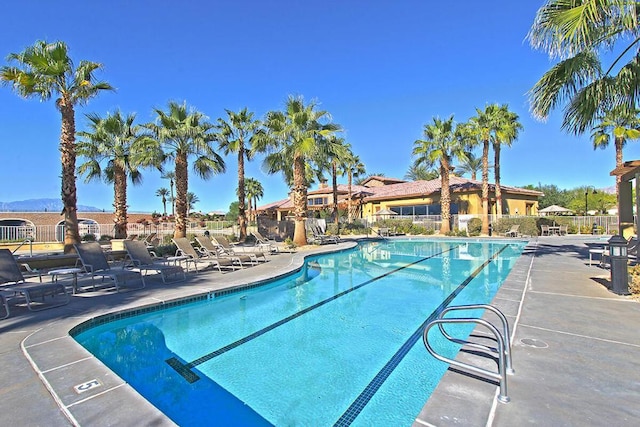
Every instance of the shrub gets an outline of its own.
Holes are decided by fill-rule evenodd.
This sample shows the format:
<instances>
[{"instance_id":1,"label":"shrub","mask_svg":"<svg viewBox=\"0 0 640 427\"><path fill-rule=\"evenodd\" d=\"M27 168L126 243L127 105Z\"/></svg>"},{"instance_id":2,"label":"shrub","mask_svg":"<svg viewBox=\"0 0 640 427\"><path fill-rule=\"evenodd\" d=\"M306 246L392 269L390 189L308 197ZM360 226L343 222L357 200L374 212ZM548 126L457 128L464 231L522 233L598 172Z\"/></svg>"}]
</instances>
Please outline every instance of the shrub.
<instances>
[{"instance_id":1,"label":"shrub","mask_svg":"<svg viewBox=\"0 0 640 427\"><path fill-rule=\"evenodd\" d=\"M481 233L482 224L482 220L479 218L472 218L468 223L467 227L468 235L471 236L479 236Z\"/></svg>"},{"instance_id":2,"label":"shrub","mask_svg":"<svg viewBox=\"0 0 640 427\"><path fill-rule=\"evenodd\" d=\"M87 242L92 241L96 241L96 236L93 234L89 233L82 236L81 240Z\"/></svg>"},{"instance_id":3,"label":"shrub","mask_svg":"<svg viewBox=\"0 0 640 427\"><path fill-rule=\"evenodd\" d=\"M165 244L161 245L157 245L154 249L154 251L158 257L161 257L174 256L177 250L177 247L173 244Z\"/></svg>"},{"instance_id":4,"label":"shrub","mask_svg":"<svg viewBox=\"0 0 640 427\"><path fill-rule=\"evenodd\" d=\"M99 239L99 241L103 242L107 242L113 239L113 237L109 235L101 235Z\"/></svg>"},{"instance_id":5,"label":"shrub","mask_svg":"<svg viewBox=\"0 0 640 427\"><path fill-rule=\"evenodd\" d=\"M510 230L512 226L518 224L520 226L518 231L520 235L535 236L540 235L540 228L538 222L541 218L529 217L517 217L515 218L503 218L497 221L492 224L492 234L495 235L503 234Z\"/></svg>"}]
</instances>

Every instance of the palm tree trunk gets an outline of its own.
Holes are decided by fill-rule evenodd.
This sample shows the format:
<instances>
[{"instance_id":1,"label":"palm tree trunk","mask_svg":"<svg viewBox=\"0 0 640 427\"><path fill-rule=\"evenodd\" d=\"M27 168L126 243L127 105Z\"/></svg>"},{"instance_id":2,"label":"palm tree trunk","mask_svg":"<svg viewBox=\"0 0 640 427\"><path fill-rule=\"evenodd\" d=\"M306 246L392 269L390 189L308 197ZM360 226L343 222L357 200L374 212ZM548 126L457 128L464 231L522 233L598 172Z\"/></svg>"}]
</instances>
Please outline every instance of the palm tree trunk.
<instances>
[{"instance_id":1,"label":"palm tree trunk","mask_svg":"<svg viewBox=\"0 0 640 427\"><path fill-rule=\"evenodd\" d=\"M125 239L127 236L127 216L126 193L127 184L125 171L121 165L114 164L114 207L115 239Z\"/></svg>"},{"instance_id":2,"label":"palm tree trunk","mask_svg":"<svg viewBox=\"0 0 640 427\"><path fill-rule=\"evenodd\" d=\"M294 187L292 193L294 209L294 216L295 224L293 241L299 246L303 246L307 245L305 221L306 221L307 205L307 188L305 176L305 163L304 158L300 154L296 153L293 160L293 180Z\"/></svg>"},{"instance_id":3,"label":"palm tree trunk","mask_svg":"<svg viewBox=\"0 0 640 427\"><path fill-rule=\"evenodd\" d=\"M60 103L59 107L62 117L62 122L60 143L61 161L62 165L61 190L61 196L63 205L64 221L64 253L69 253L73 251L73 245L80 243L77 214L77 201L76 180L75 176L76 170L75 127L75 114L73 106L68 101L63 99Z\"/></svg>"},{"instance_id":4,"label":"palm tree trunk","mask_svg":"<svg viewBox=\"0 0 640 427\"><path fill-rule=\"evenodd\" d=\"M500 181L500 143L493 144L494 150L494 164L495 186L496 210L497 218L498 220L502 218L502 203Z\"/></svg>"},{"instance_id":5,"label":"palm tree trunk","mask_svg":"<svg viewBox=\"0 0 640 427\"><path fill-rule=\"evenodd\" d=\"M348 205L347 209L348 211L348 223L352 223L352 173L349 169L348 176L348 199L347 201Z\"/></svg>"},{"instance_id":6,"label":"palm tree trunk","mask_svg":"<svg viewBox=\"0 0 640 427\"><path fill-rule=\"evenodd\" d=\"M176 219L174 234L174 238L186 237L187 204L188 180L188 165L186 153L177 153L175 161L175 184L176 188L175 211L175 221Z\"/></svg>"},{"instance_id":7,"label":"palm tree trunk","mask_svg":"<svg viewBox=\"0 0 640 427\"><path fill-rule=\"evenodd\" d=\"M614 144L615 142L616 164L616 168L623 167L623 152L624 138L619 137L615 137ZM616 196L618 212L621 212L620 194L621 176L617 174L616 179ZM635 191L638 191L637 187Z\"/></svg>"},{"instance_id":8,"label":"palm tree trunk","mask_svg":"<svg viewBox=\"0 0 640 427\"><path fill-rule=\"evenodd\" d=\"M238 202L239 200L238 208L239 214L238 218L239 230L239 240L242 242L247 238L247 221L245 201L244 158L246 154L241 142L238 152Z\"/></svg>"},{"instance_id":9,"label":"palm tree trunk","mask_svg":"<svg viewBox=\"0 0 640 427\"><path fill-rule=\"evenodd\" d=\"M339 227L339 217L338 204L337 181L337 165L335 159L332 164L332 186L333 206L334 224Z\"/></svg>"},{"instance_id":10,"label":"palm tree trunk","mask_svg":"<svg viewBox=\"0 0 640 427\"><path fill-rule=\"evenodd\" d=\"M441 209L441 219L442 217L440 234L445 235L451 231L450 224L450 220L451 216L450 211L450 201L449 174L449 159L444 155L441 160Z\"/></svg>"},{"instance_id":11,"label":"palm tree trunk","mask_svg":"<svg viewBox=\"0 0 640 427\"><path fill-rule=\"evenodd\" d=\"M488 167L489 141L488 139L483 142L482 165L482 219L481 236L488 236L489 232L489 185L488 181L489 177Z\"/></svg>"},{"instance_id":12,"label":"palm tree trunk","mask_svg":"<svg viewBox=\"0 0 640 427\"><path fill-rule=\"evenodd\" d=\"M163 216L165 217L167 216L166 203L167 201L165 196L163 194L162 198L163 208Z\"/></svg>"}]
</instances>

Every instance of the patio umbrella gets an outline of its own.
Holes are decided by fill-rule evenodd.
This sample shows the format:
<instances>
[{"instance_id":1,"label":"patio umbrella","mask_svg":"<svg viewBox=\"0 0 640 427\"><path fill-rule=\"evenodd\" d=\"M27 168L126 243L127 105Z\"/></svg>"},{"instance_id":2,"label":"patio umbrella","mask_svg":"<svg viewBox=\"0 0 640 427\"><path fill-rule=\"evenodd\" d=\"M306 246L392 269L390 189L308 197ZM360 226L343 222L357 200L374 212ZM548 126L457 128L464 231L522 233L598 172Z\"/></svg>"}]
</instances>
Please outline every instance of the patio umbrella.
<instances>
[{"instance_id":1,"label":"patio umbrella","mask_svg":"<svg viewBox=\"0 0 640 427\"><path fill-rule=\"evenodd\" d=\"M376 216L388 216L397 215L397 213L387 208L383 208L375 213Z\"/></svg>"},{"instance_id":2,"label":"patio umbrella","mask_svg":"<svg viewBox=\"0 0 640 427\"><path fill-rule=\"evenodd\" d=\"M544 215L555 214L562 214L573 213L573 211L567 208L560 206L556 205L552 205L540 210L539 209L539 213Z\"/></svg>"}]
</instances>

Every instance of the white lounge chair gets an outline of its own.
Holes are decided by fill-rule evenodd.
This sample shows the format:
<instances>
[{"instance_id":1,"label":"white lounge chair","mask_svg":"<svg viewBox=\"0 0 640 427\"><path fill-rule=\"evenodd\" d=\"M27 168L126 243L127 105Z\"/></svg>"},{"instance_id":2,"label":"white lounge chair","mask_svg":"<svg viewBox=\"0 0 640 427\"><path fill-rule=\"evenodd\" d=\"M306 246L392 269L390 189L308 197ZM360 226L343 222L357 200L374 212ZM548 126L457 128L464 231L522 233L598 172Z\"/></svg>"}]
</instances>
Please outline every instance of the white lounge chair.
<instances>
[{"instance_id":1,"label":"white lounge chair","mask_svg":"<svg viewBox=\"0 0 640 427\"><path fill-rule=\"evenodd\" d=\"M257 231L252 231L251 233L254 237L256 241L256 246L261 250L266 250L270 253L275 253L279 252L279 248L277 245L275 240L265 238L262 234Z\"/></svg>"},{"instance_id":2,"label":"white lounge chair","mask_svg":"<svg viewBox=\"0 0 640 427\"><path fill-rule=\"evenodd\" d=\"M197 273L198 271L198 264L206 264L206 268L217 266L218 270L222 273L222 269L233 270L236 268L236 264L231 259L215 256L213 254L209 255L198 253L193 247L187 238L174 238L172 240L177 247L177 251L176 255L184 256L186 264L192 263Z\"/></svg>"},{"instance_id":3,"label":"white lounge chair","mask_svg":"<svg viewBox=\"0 0 640 427\"><path fill-rule=\"evenodd\" d=\"M260 258L265 262L267 261L266 254L262 251L241 251L236 249L229 241L226 237L222 236L214 236L210 241L213 247L216 248L217 247L223 255L232 256L249 257L252 263L257 264Z\"/></svg>"},{"instance_id":4,"label":"white lounge chair","mask_svg":"<svg viewBox=\"0 0 640 427\"><path fill-rule=\"evenodd\" d=\"M127 252L127 257L125 261L130 260L134 267L140 270L141 272L154 271L160 274L162 279L163 283L167 283L166 278L171 275L178 277L181 275L183 278L175 280L185 280L186 276L183 268L178 265L171 265L166 262L158 262L154 260L148 250L145 242L139 241L129 241L125 240L124 245Z\"/></svg>"}]
</instances>

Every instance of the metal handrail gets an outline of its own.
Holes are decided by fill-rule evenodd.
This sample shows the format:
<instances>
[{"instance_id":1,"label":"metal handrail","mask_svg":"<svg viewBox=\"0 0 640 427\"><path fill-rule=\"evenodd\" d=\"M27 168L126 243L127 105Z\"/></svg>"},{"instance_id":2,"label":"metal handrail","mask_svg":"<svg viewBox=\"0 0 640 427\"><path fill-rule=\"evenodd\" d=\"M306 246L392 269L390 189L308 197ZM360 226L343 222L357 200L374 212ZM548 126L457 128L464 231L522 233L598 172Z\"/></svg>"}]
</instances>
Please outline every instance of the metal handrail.
<instances>
[{"instance_id":1,"label":"metal handrail","mask_svg":"<svg viewBox=\"0 0 640 427\"><path fill-rule=\"evenodd\" d=\"M12 254L14 254L23 246L27 243L29 243L30 256L33 256L33 239L30 237L28 237L15 248L12 252Z\"/></svg>"},{"instance_id":2,"label":"metal handrail","mask_svg":"<svg viewBox=\"0 0 640 427\"><path fill-rule=\"evenodd\" d=\"M505 345L504 349L506 356L506 373L512 376L515 372L512 366L510 335L509 325L505 315L499 310L493 306L485 304L473 304L471 305L466 305L446 307L437 318L443 319L446 313L453 311L465 310L482 309L489 310L498 316L502 324L502 335L505 340ZM447 334L442 324L439 324L439 328L444 337L451 341L466 345L473 348L484 349L496 352L496 350L490 347L480 344L460 339L454 338Z\"/></svg>"},{"instance_id":3,"label":"metal handrail","mask_svg":"<svg viewBox=\"0 0 640 427\"><path fill-rule=\"evenodd\" d=\"M513 374L515 370L511 369L510 355L508 340L508 335L504 336L494 325L484 319L474 318L441 318L447 311L458 310L462 310L474 308L487 308L482 305L471 305L467 306L450 307L449 310L441 312L439 318L429 323L425 328L423 332L423 342L428 352L435 358L441 361L488 377L499 381L500 388L500 392L498 396L498 401L502 403L508 403L510 400L507 389L507 374ZM453 342L462 343L474 348L491 351L498 354L498 373L479 367L442 356L435 351L429 342L428 335L430 329L437 325L445 338ZM497 349L480 344L454 338L447 334L442 325L447 324L464 324L472 323L483 326L489 330L495 337L498 344ZM497 313L503 322L503 331L508 332L508 325L505 329L506 319L502 313L498 310L491 306L486 306L492 311Z\"/></svg>"}]
</instances>

